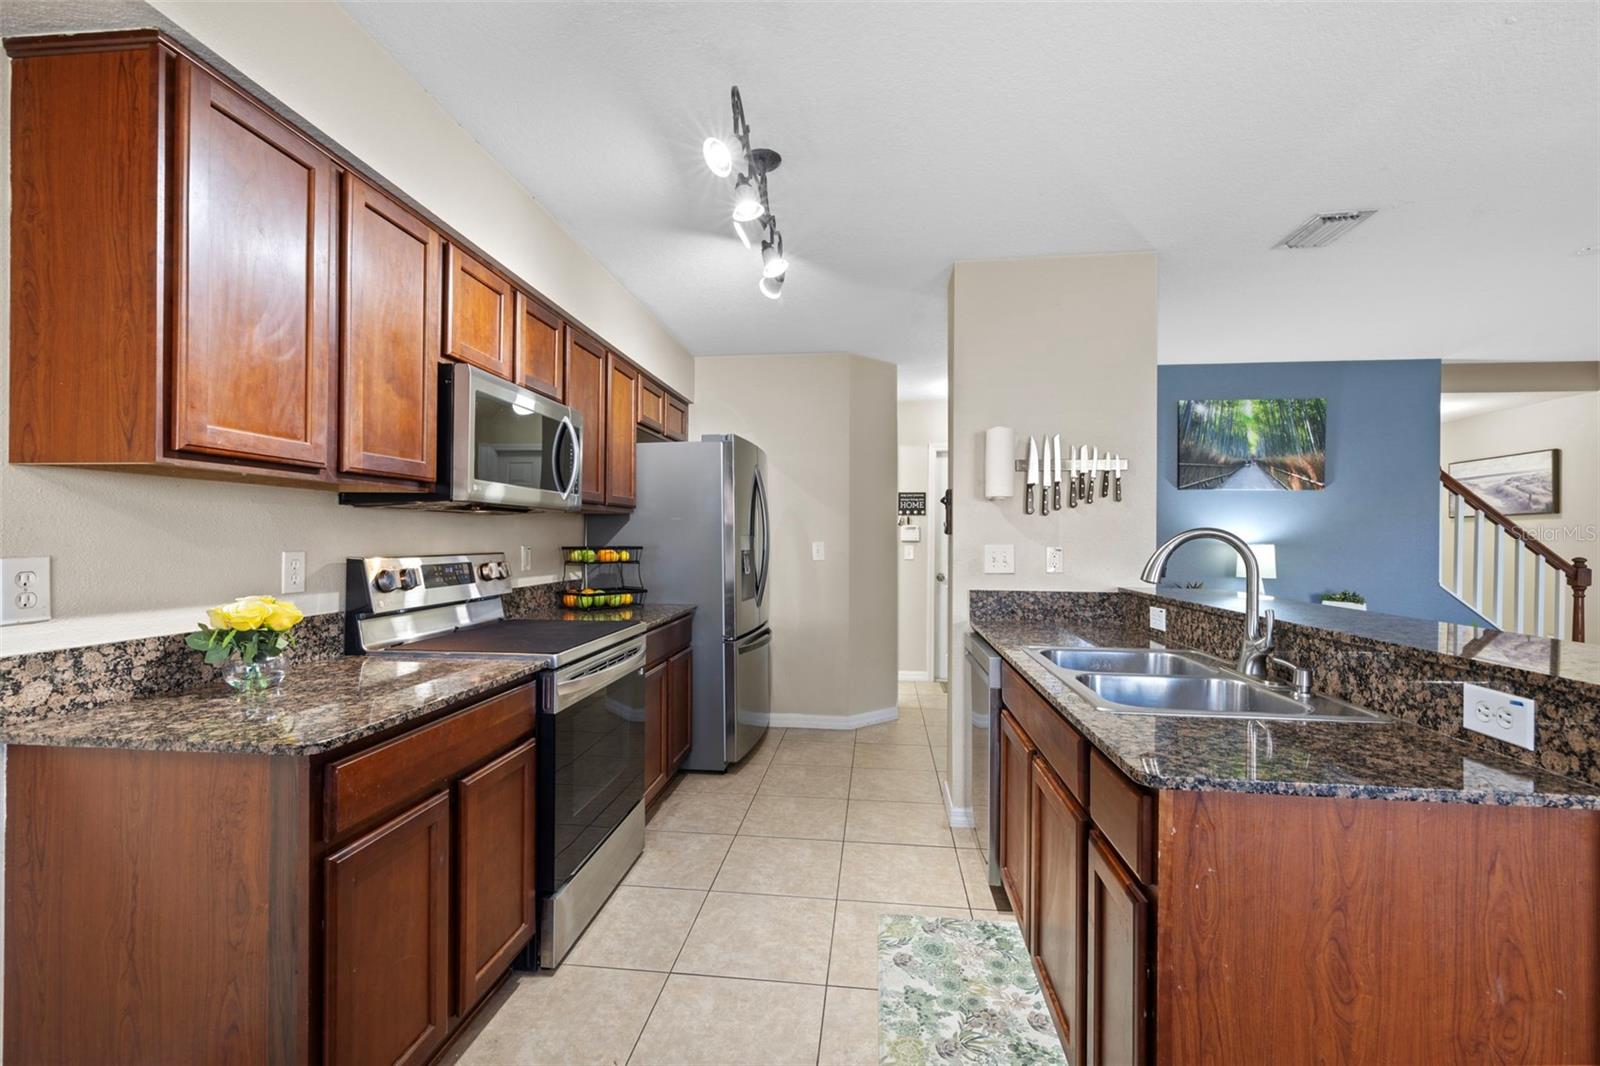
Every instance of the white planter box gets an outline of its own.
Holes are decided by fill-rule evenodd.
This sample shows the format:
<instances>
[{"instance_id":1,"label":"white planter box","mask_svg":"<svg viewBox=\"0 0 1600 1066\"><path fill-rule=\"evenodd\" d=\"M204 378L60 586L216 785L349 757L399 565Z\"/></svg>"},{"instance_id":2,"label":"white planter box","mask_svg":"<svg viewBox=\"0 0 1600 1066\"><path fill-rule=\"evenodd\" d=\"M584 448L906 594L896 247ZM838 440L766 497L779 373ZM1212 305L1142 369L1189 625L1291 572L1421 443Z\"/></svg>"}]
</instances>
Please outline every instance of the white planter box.
<instances>
[{"instance_id":1,"label":"white planter box","mask_svg":"<svg viewBox=\"0 0 1600 1066\"><path fill-rule=\"evenodd\" d=\"M1358 603L1342 601L1337 601L1324 599L1319 602L1324 606L1363 611L1367 611L1367 605L1363 603Z\"/></svg>"}]
</instances>

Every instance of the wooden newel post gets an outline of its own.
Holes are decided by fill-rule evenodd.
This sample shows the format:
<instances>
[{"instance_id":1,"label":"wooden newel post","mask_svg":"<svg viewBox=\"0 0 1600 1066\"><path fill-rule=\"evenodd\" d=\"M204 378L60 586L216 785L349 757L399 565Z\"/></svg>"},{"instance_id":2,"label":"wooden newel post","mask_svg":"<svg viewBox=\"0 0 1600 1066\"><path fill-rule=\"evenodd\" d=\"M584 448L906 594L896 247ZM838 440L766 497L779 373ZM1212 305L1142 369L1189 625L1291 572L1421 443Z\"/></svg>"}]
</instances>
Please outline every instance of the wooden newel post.
<instances>
[{"instance_id":1,"label":"wooden newel post","mask_svg":"<svg viewBox=\"0 0 1600 1066\"><path fill-rule=\"evenodd\" d=\"M1573 568L1568 577L1568 583L1572 593L1573 622L1571 631L1573 641L1584 642L1586 638L1584 610L1587 589L1591 585L1593 576L1585 557L1575 557L1572 561Z\"/></svg>"}]
</instances>

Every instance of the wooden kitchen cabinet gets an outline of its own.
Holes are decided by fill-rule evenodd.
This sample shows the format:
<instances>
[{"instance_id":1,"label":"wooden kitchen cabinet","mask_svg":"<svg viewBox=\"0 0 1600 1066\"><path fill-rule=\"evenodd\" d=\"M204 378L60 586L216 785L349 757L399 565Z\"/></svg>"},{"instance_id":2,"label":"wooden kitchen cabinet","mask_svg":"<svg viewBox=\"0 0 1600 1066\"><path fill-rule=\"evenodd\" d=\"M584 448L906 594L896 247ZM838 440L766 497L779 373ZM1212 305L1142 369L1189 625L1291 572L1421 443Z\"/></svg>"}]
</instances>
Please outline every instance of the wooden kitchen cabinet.
<instances>
[{"instance_id":1,"label":"wooden kitchen cabinet","mask_svg":"<svg viewBox=\"0 0 1600 1066\"><path fill-rule=\"evenodd\" d=\"M448 793L440 792L325 859L324 956L324 1028L326 1061L331 1064L425 1064L445 1039L449 1022L450 806Z\"/></svg>"},{"instance_id":2,"label":"wooden kitchen cabinet","mask_svg":"<svg viewBox=\"0 0 1600 1066\"><path fill-rule=\"evenodd\" d=\"M566 404L582 414L582 472L581 497L584 504L603 505L606 501L606 472L605 463L608 435L606 431L606 352L604 346L587 334L569 326L567 330L565 367L566 387Z\"/></svg>"},{"instance_id":3,"label":"wooden kitchen cabinet","mask_svg":"<svg viewBox=\"0 0 1600 1066\"><path fill-rule=\"evenodd\" d=\"M561 316L542 302L519 291L516 296L515 359L515 383L559 401L563 400L565 360L564 342L565 324Z\"/></svg>"},{"instance_id":4,"label":"wooden kitchen cabinet","mask_svg":"<svg viewBox=\"0 0 1600 1066\"><path fill-rule=\"evenodd\" d=\"M1089 1063L1144 1063L1149 1059L1149 943L1150 901L1145 891L1098 830L1090 830L1086 856L1086 967L1084 1052Z\"/></svg>"},{"instance_id":5,"label":"wooden kitchen cabinet","mask_svg":"<svg viewBox=\"0 0 1600 1066\"><path fill-rule=\"evenodd\" d=\"M609 507L632 508L636 501L636 441L635 428L639 420L639 391L640 375L637 368L614 352L608 351L606 382L605 502Z\"/></svg>"},{"instance_id":6,"label":"wooden kitchen cabinet","mask_svg":"<svg viewBox=\"0 0 1600 1066\"><path fill-rule=\"evenodd\" d=\"M437 231L404 207L349 172L344 177L344 266L341 299L341 403L340 470L346 474L388 476L430 482L435 479L437 442L437 368L441 342L442 241Z\"/></svg>"},{"instance_id":7,"label":"wooden kitchen cabinet","mask_svg":"<svg viewBox=\"0 0 1600 1066\"><path fill-rule=\"evenodd\" d=\"M445 354L449 357L472 365L508 380L512 378L514 366L515 290L509 281L453 243L448 246L446 258L445 313Z\"/></svg>"},{"instance_id":8,"label":"wooden kitchen cabinet","mask_svg":"<svg viewBox=\"0 0 1600 1066\"><path fill-rule=\"evenodd\" d=\"M646 637L646 803L653 802L681 769L692 743L692 619L691 615L653 629Z\"/></svg>"},{"instance_id":9,"label":"wooden kitchen cabinet","mask_svg":"<svg viewBox=\"0 0 1600 1066\"><path fill-rule=\"evenodd\" d=\"M530 740L460 781L457 787L459 837L456 885L457 928L456 941L458 995L455 1014L461 1016L473 1008L533 936L536 922L536 764L534 743Z\"/></svg>"},{"instance_id":10,"label":"wooden kitchen cabinet","mask_svg":"<svg viewBox=\"0 0 1600 1066\"><path fill-rule=\"evenodd\" d=\"M665 389L657 382L645 375L639 375L639 393L638 426L660 433L664 428L666 397Z\"/></svg>"},{"instance_id":11,"label":"wooden kitchen cabinet","mask_svg":"<svg viewBox=\"0 0 1600 1066\"><path fill-rule=\"evenodd\" d=\"M666 723L669 702L668 689L668 663L661 662L645 667L645 799L647 804L653 801L669 781L667 766Z\"/></svg>"},{"instance_id":12,"label":"wooden kitchen cabinet","mask_svg":"<svg viewBox=\"0 0 1600 1066\"><path fill-rule=\"evenodd\" d=\"M1028 896L1032 903L1031 953L1040 984L1055 1021L1069 1066L1084 1066L1083 1018L1085 917L1084 905L1085 853L1089 820L1086 812L1040 756L1032 763L1030 849Z\"/></svg>"},{"instance_id":13,"label":"wooden kitchen cabinet","mask_svg":"<svg viewBox=\"0 0 1600 1066\"><path fill-rule=\"evenodd\" d=\"M1032 805L1030 780L1035 749L1008 710L1002 709L1000 729L999 803L1001 810L1001 830L999 846L999 861L1002 883L1025 940L1031 940L1030 912L1027 891L1029 883L1029 838L1031 831L1030 809Z\"/></svg>"},{"instance_id":14,"label":"wooden kitchen cabinet","mask_svg":"<svg viewBox=\"0 0 1600 1066\"><path fill-rule=\"evenodd\" d=\"M687 404L670 394L666 398L662 429L663 435L670 440L681 441L687 439Z\"/></svg>"},{"instance_id":15,"label":"wooden kitchen cabinet","mask_svg":"<svg viewBox=\"0 0 1600 1066\"><path fill-rule=\"evenodd\" d=\"M669 773L675 773L683 764L692 742L692 648L685 647L668 658L667 707L665 736L666 744L666 760Z\"/></svg>"}]
</instances>

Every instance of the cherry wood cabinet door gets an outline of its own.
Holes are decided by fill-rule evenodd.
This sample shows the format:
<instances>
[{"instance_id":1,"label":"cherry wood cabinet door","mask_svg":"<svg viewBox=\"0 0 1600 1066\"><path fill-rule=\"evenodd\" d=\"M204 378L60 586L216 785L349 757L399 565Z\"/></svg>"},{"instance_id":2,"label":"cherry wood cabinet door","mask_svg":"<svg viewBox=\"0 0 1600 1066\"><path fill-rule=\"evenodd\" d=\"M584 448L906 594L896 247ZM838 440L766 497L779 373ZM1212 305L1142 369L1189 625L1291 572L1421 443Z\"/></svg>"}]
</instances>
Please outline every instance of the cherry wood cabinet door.
<instances>
[{"instance_id":1,"label":"cherry wood cabinet door","mask_svg":"<svg viewBox=\"0 0 1600 1066\"><path fill-rule=\"evenodd\" d=\"M668 663L663 661L645 670L645 799L650 803L668 782L666 728L669 701L668 688Z\"/></svg>"},{"instance_id":2,"label":"cherry wood cabinet door","mask_svg":"<svg viewBox=\"0 0 1600 1066\"><path fill-rule=\"evenodd\" d=\"M566 329L566 404L582 414L582 464L581 499L586 504L604 504L606 497L606 351L595 339L570 326Z\"/></svg>"},{"instance_id":3,"label":"cherry wood cabinet door","mask_svg":"<svg viewBox=\"0 0 1600 1066\"><path fill-rule=\"evenodd\" d=\"M448 246L446 268L446 313L445 354L509 380L512 376L514 359L513 340L515 313L515 291L510 282L453 244Z\"/></svg>"},{"instance_id":4,"label":"cherry wood cabinet door","mask_svg":"<svg viewBox=\"0 0 1600 1066\"><path fill-rule=\"evenodd\" d=\"M457 787L458 809L457 869L456 873L458 989L457 1016L468 1013L533 936L536 918L535 839L536 762L534 742L530 740L460 781Z\"/></svg>"},{"instance_id":5,"label":"cherry wood cabinet door","mask_svg":"<svg viewBox=\"0 0 1600 1066\"><path fill-rule=\"evenodd\" d=\"M331 1064L425 1064L444 1039L448 1025L450 878L450 795L442 791L324 859L325 902L324 917L325 971L324 1021L325 1061Z\"/></svg>"},{"instance_id":6,"label":"cherry wood cabinet door","mask_svg":"<svg viewBox=\"0 0 1600 1066\"><path fill-rule=\"evenodd\" d=\"M670 395L666 397L662 431L668 439L681 441L687 438L687 407L675 398Z\"/></svg>"},{"instance_id":7,"label":"cherry wood cabinet door","mask_svg":"<svg viewBox=\"0 0 1600 1066\"><path fill-rule=\"evenodd\" d=\"M442 240L435 230L393 200L347 172L344 183L344 264L341 306L342 374L340 470L347 473L396 476L419 481L433 481L436 473L437 366L441 343Z\"/></svg>"},{"instance_id":8,"label":"cherry wood cabinet door","mask_svg":"<svg viewBox=\"0 0 1600 1066\"><path fill-rule=\"evenodd\" d=\"M692 648L685 648L668 658L666 749L667 773L673 773L681 766L687 755L692 742Z\"/></svg>"},{"instance_id":9,"label":"cherry wood cabinet door","mask_svg":"<svg viewBox=\"0 0 1600 1066\"><path fill-rule=\"evenodd\" d=\"M1083 1066L1083 950L1085 926L1084 870L1088 815L1042 758L1035 756L1032 767L1030 883L1028 889L1032 912L1031 952L1040 983L1055 1020L1069 1066Z\"/></svg>"},{"instance_id":10,"label":"cherry wood cabinet door","mask_svg":"<svg viewBox=\"0 0 1600 1066\"><path fill-rule=\"evenodd\" d=\"M664 429L666 395L662 386L649 377L641 375L639 379L639 394L638 425L659 432Z\"/></svg>"},{"instance_id":11,"label":"cherry wood cabinet door","mask_svg":"<svg viewBox=\"0 0 1600 1066\"><path fill-rule=\"evenodd\" d=\"M515 382L559 401L563 398L565 356L563 346L564 322L559 314L538 300L518 291L516 298L515 355Z\"/></svg>"},{"instance_id":12,"label":"cherry wood cabinet door","mask_svg":"<svg viewBox=\"0 0 1600 1066\"><path fill-rule=\"evenodd\" d=\"M1084 1045L1088 1064L1140 1064L1149 1060L1148 1019L1149 898L1103 836L1091 828L1086 853L1087 919Z\"/></svg>"},{"instance_id":13,"label":"cherry wood cabinet door","mask_svg":"<svg viewBox=\"0 0 1600 1066\"><path fill-rule=\"evenodd\" d=\"M187 61L178 62L176 252L169 429L172 449L319 468L329 463L331 411L334 165L328 156L261 107Z\"/></svg>"},{"instance_id":14,"label":"cherry wood cabinet door","mask_svg":"<svg viewBox=\"0 0 1600 1066\"><path fill-rule=\"evenodd\" d=\"M1025 939L1031 939L1031 928L1028 921L1030 902L1026 895L1028 883L1031 793L1030 788L1031 764L1035 750L1008 710L1002 710L1000 740L1000 794L1001 822L999 862L1003 886Z\"/></svg>"},{"instance_id":15,"label":"cherry wood cabinet door","mask_svg":"<svg viewBox=\"0 0 1600 1066\"><path fill-rule=\"evenodd\" d=\"M636 501L636 428L639 408L638 388L640 375L636 368L614 352L608 352L606 400L607 410L605 459L606 469L605 502L610 507L633 507Z\"/></svg>"}]
</instances>

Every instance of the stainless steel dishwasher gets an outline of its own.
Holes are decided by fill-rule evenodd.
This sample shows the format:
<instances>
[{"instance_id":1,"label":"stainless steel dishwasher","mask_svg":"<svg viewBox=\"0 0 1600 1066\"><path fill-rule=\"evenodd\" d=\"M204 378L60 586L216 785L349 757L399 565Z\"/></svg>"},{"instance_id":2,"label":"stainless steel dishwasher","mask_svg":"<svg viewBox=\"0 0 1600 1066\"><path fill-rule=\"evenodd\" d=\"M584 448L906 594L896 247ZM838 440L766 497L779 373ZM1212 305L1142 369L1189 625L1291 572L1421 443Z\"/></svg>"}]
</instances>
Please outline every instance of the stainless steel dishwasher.
<instances>
[{"instance_id":1,"label":"stainless steel dishwasher","mask_svg":"<svg viewBox=\"0 0 1600 1066\"><path fill-rule=\"evenodd\" d=\"M977 634L969 633L965 640L967 675L966 713L970 739L970 774L973 815L979 846L987 861L989 884L997 889L1001 884L998 856L999 802L996 793L999 786L999 753L997 739L1001 700L1001 659L997 652Z\"/></svg>"}]
</instances>

